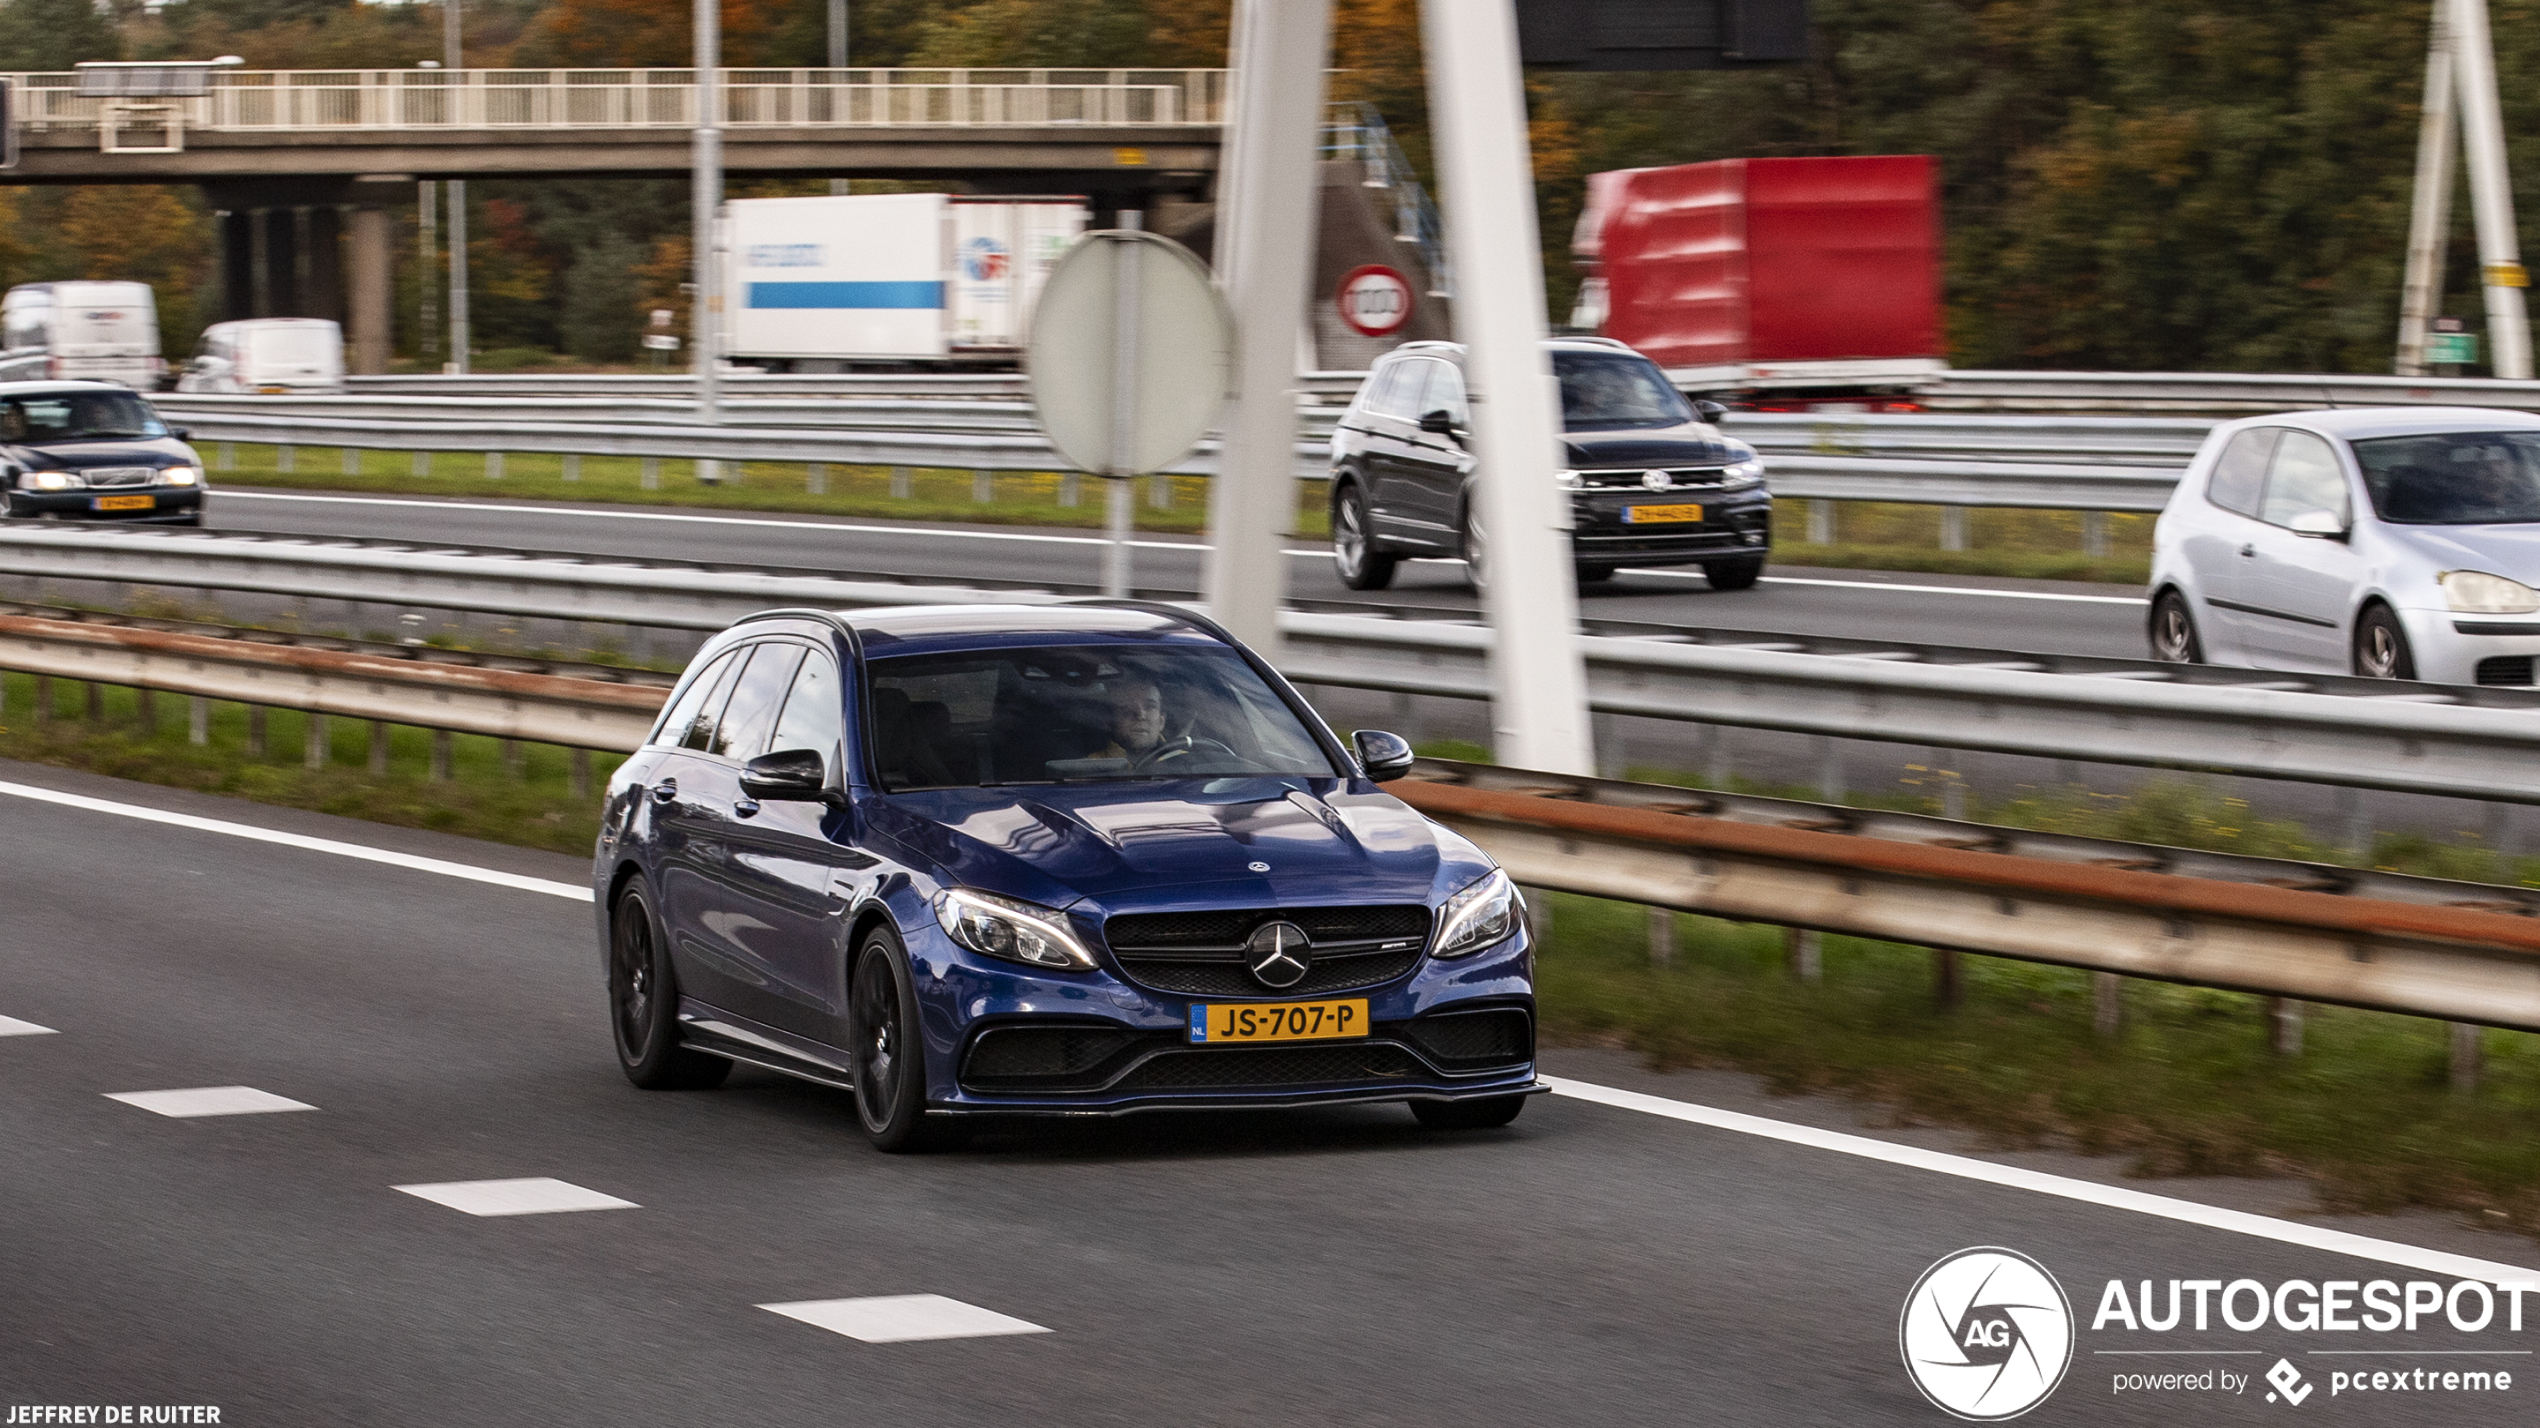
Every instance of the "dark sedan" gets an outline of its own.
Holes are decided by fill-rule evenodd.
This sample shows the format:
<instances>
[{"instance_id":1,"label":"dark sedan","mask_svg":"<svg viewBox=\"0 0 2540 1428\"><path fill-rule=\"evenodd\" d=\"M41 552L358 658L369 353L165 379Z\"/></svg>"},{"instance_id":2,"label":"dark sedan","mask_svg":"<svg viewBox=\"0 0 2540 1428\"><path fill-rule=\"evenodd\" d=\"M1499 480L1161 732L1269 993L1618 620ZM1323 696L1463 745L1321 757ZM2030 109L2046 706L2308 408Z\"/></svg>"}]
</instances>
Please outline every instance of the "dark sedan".
<instances>
[{"instance_id":1,"label":"dark sedan","mask_svg":"<svg viewBox=\"0 0 2540 1428\"><path fill-rule=\"evenodd\" d=\"M1445 1129L1506 1125L1535 1090L1532 950L1517 890L1484 852L1377 787L1410 768L1409 746L1374 730L1340 742L1276 672L1219 628L1178 608L1095 603L761 614L714 637L693 661L648 743L613 776L593 866L603 959L621 1068L644 1088L711 1087L739 1061L848 1090L865 1133L883 1149L915 1148L984 1116L1395 1101Z\"/></svg>"},{"instance_id":2,"label":"dark sedan","mask_svg":"<svg viewBox=\"0 0 2540 1428\"><path fill-rule=\"evenodd\" d=\"M0 481L8 517L201 525L206 487L200 459L178 432L166 427L146 399L121 386L88 382L0 382Z\"/></svg>"},{"instance_id":3,"label":"dark sedan","mask_svg":"<svg viewBox=\"0 0 2540 1428\"><path fill-rule=\"evenodd\" d=\"M1547 344L1562 403L1566 468L1555 477L1572 495L1572 556L1581 581L1603 581L1623 566L1699 565L1716 590L1745 589L1759 579L1771 546L1771 500L1756 451L1717 432L1718 406L1688 401L1651 361L1610 338L1563 338ZM1379 361L1336 426L1332 442L1331 526L1336 571L1350 589L1383 590L1404 558L1460 557L1477 592L1488 580L1488 542L1473 499L1476 462L1467 445L1467 401L1457 343L1407 343Z\"/></svg>"}]
</instances>

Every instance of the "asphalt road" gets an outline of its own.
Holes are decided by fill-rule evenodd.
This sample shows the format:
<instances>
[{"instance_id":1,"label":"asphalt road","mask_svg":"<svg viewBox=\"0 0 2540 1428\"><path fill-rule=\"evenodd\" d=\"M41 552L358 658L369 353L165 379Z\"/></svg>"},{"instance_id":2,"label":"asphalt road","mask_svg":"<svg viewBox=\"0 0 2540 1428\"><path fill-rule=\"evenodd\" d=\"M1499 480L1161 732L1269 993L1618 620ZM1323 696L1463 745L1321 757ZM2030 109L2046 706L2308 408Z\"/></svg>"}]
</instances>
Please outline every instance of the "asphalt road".
<instances>
[{"instance_id":1,"label":"asphalt road","mask_svg":"<svg viewBox=\"0 0 2540 1428\"><path fill-rule=\"evenodd\" d=\"M2091 1332L2091 1310L2109 1278L2426 1279L2439 1251L2540 1263L2529 1242L2429 1222L2253 1220L2242 1234L2203 1209L2128 1208L2115 1165L2036 1156L1903 1164L1860 1152L1930 1137L1806 1144L1823 1104L1766 1102L1717 1077L1652 1078L1601 1052L1555 1053L1547 1066L1658 1092L1745 1094L1771 1121L1733 1130L1566 1095L1540 1098L1505 1132L1426 1134L1397 1108L1038 1125L935 1157L882 1157L861 1144L842 1095L745 1070L715 1093L639 1093L611 1065L588 905L565 895L240 836L268 828L570 885L576 860L0 763L0 1016L52 1030L0 1039L0 1423L36 1404L216 1406L221 1424L1942 1424L1899 1364L1898 1313L1927 1265L1966 1246L2007 1245L2043 1259L2074 1303L2081 1354L2033 1423L2529 1423L2540 1365L2500 1393L2327 1395L2333 1367L2522 1367L2540 1334L2540 1301L2521 1332L2360 1334ZM776 1302L937 1294L1050 1332L909 1342L861 1342L758 1307ZM543 1176L632 1203L586 1212L478 1218L393 1187ZM173 1120L110 1095L237 1085L306 1104L307 1110ZM2244 1393L2114 1394L2111 1372L2223 1368L2257 1381ZM2260 1377L2282 1355L2316 1393L2291 1420ZM2343 1254L2320 1247L2343 1227L2412 1240ZM2446 1351L2452 1358L2315 1359L2309 1349ZM27 796L39 786L113 801L76 808ZM218 828L139 820L150 809L232 821ZM2298 1202L2283 1185L2216 1189ZM2108 1357L2149 1348L2233 1356Z\"/></svg>"},{"instance_id":2,"label":"asphalt road","mask_svg":"<svg viewBox=\"0 0 2540 1428\"><path fill-rule=\"evenodd\" d=\"M981 525L961 526L614 506L347 496L224 488L212 499L211 522L218 529L307 536L342 535L537 549L614 557L811 568L850 573L1091 585L1098 583L1102 538L1085 532ZM1776 570L1748 592L1713 592L1695 569L1624 572L1611 583L1582 591L1583 612L1604 618L2087 655L2142 657L2143 606L2133 590L2097 585L1835 571ZM1293 546L1290 589L1296 597L1471 609L1458 561L1407 563L1388 594L1354 593L1339 583L1319 542ZM1146 537L1134 554L1134 580L1140 590L1184 595L1199 590L1204 547L1195 540Z\"/></svg>"}]
</instances>

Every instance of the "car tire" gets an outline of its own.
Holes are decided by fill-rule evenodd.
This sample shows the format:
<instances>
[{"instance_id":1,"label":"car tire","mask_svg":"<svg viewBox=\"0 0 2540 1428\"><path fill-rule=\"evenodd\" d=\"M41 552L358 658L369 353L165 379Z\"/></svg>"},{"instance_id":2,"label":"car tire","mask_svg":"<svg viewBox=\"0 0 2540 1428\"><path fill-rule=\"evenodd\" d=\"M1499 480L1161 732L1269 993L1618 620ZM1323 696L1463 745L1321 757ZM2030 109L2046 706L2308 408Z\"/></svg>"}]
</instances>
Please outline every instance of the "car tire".
<instances>
[{"instance_id":1,"label":"car tire","mask_svg":"<svg viewBox=\"0 0 2540 1428\"><path fill-rule=\"evenodd\" d=\"M2148 630L2151 658L2159 662L2202 664L2205 658L2192 614L2183 595L2175 590L2166 590L2155 602L2149 619Z\"/></svg>"},{"instance_id":2,"label":"car tire","mask_svg":"<svg viewBox=\"0 0 2540 1428\"><path fill-rule=\"evenodd\" d=\"M1369 591L1384 590L1392 584L1399 558L1377 551L1363 491L1355 482L1341 484L1333 500L1331 515L1332 545L1336 571L1343 584L1352 590Z\"/></svg>"},{"instance_id":3,"label":"car tire","mask_svg":"<svg viewBox=\"0 0 2540 1428\"><path fill-rule=\"evenodd\" d=\"M2417 678L2407 637L2395 614L2386 606L2375 604L2367 607L2357 621L2352 646L2353 673L2366 678L2413 680Z\"/></svg>"},{"instance_id":4,"label":"car tire","mask_svg":"<svg viewBox=\"0 0 2540 1428\"><path fill-rule=\"evenodd\" d=\"M1439 1101L1417 1100L1410 1102L1411 1112L1423 1127L1438 1130L1477 1130L1503 1127L1514 1121L1522 1110L1527 1098L1521 1094L1459 1101Z\"/></svg>"},{"instance_id":5,"label":"car tire","mask_svg":"<svg viewBox=\"0 0 2540 1428\"><path fill-rule=\"evenodd\" d=\"M1480 525L1477 514L1468 503L1459 531L1459 553L1464 563L1464 579L1469 590L1477 599L1485 597L1488 591L1488 549L1487 530Z\"/></svg>"},{"instance_id":6,"label":"car tire","mask_svg":"<svg viewBox=\"0 0 2540 1428\"><path fill-rule=\"evenodd\" d=\"M677 1026L678 990L665 943L640 883L630 883L620 892L612 911L608 984L613 1035L621 1069L632 1084L647 1090L710 1089L722 1083L733 1069L730 1060L682 1047Z\"/></svg>"},{"instance_id":7,"label":"car tire","mask_svg":"<svg viewBox=\"0 0 2540 1428\"><path fill-rule=\"evenodd\" d=\"M1735 591L1749 589L1758 581L1766 563L1760 558L1730 561L1704 562L1701 567L1712 589L1716 591Z\"/></svg>"},{"instance_id":8,"label":"car tire","mask_svg":"<svg viewBox=\"0 0 2540 1428\"><path fill-rule=\"evenodd\" d=\"M925 1110L925 1067L913 982L901 941L885 926L865 936L858 949L850 978L847 1044L854 1067L854 1102L860 1127L876 1148L887 1153L912 1153L935 1149L959 1138L943 1116L929 1116Z\"/></svg>"}]
</instances>

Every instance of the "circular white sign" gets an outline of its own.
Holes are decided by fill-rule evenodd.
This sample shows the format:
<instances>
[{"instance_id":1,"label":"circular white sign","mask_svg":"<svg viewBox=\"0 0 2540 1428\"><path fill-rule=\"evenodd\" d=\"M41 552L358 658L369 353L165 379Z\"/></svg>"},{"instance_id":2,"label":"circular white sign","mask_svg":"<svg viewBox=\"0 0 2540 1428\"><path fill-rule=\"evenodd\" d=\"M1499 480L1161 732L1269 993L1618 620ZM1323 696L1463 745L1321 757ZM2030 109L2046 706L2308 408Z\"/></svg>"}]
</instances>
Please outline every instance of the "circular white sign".
<instances>
[{"instance_id":1,"label":"circular white sign","mask_svg":"<svg viewBox=\"0 0 2540 1428\"><path fill-rule=\"evenodd\" d=\"M1107 230L1088 232L1060 259L1043 286L1032 319L1025 366L1037 420L1057 451L1086 471L1102 474L1141 474L1166 468L1191 451L1214 423L1230 386L1234 324L1206 266L1179 244L1143 231ZM1129 390L1119 393L1126 338Z\"/></svg>"},{"instance_id":2,"label":"circular white sign","mask_svg":"<svg viewBox=\"0 0 2540 1428\"><path fill-rule=\"evenodd\" d=\"M1402 273L1383 265L1365 265L1352 270L1341 280L1336 299L1340 316L1355 332L1368 337L1385 337L1403 328L1412 314L1414 301L1411 285Z\"/></svg>"},{"instance_id":3,"label":"circular white sign","mask_svg":"<svg viewBox=\"0 0 2540 1428\"><path fill-rule=\"evenodd\" d=\"M2059 1283L2040 1263L2015 1251L1994 1247L1963 1249L1928 1268L1910 1291L1900 1318L1900 1350L1910 1377L1928 1400L1951 1415L1975 1422L2015 1418L2042 1403L2058 1386L2074 1354L2073 1313Z\"/></svg>"}]
</instances>

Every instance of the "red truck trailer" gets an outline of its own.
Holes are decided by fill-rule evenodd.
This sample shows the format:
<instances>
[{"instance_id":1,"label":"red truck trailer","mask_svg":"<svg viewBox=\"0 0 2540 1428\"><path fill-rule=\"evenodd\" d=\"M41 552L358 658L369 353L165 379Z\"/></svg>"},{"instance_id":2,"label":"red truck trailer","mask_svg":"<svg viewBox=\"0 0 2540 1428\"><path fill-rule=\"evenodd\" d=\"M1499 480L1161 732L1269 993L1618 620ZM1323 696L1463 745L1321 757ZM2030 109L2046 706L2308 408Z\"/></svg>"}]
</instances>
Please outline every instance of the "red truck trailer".
<instances>
[{"instance_id":1,"label":"red truck trailer","mask_svg":"<svg viewBox=\"0 0 2540 1428\"><path fill-rule=\"evenodd\" d=\"M1572 246L1587 275L1572 326L1621 340L1656 360L1682 388L1759 410L1916 410L1916 395L1943 374L1936 160L1910 155L1745 159L1594 173Z\"/></svg>"}]
</instances>

